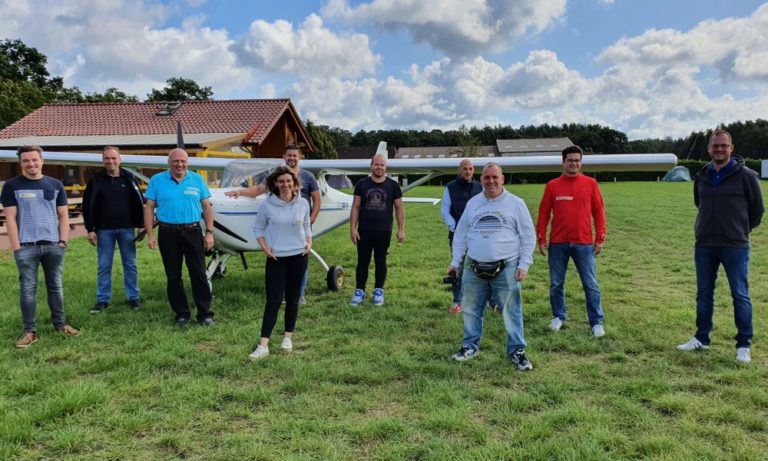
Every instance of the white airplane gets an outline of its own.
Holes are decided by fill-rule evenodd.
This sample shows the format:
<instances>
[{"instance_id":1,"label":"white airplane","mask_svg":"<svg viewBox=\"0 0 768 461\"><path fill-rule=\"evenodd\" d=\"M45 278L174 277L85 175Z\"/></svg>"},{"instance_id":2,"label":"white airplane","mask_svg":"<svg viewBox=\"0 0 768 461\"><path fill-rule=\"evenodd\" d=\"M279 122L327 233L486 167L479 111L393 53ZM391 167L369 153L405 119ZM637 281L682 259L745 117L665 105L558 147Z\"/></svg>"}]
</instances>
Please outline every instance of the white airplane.
<instances>
[{"instance_id":1,"label":"white airplane","mask_svg":"<svg viewBox=\"0 0 768 461\"><path fill-rule=\"evenodd\" d=\"M224 158L189 157L189 167L194 170L225 171L219 188L211 188L210 201L214 211L214 247L207 271L208 278L225 275L230 256L239 255L246 268L244 252L261 251L253 232L254 218L265 194L253 199L244 197L234 198L225 196L226 192L261 182L274 168L283 164L282 159L258 159L236 160ZM353 197L330 186L325 179L328 174L368 174L370 170L370 159L334 160L305 160L301 161L300 167L316 174L322 198L321 210L313 227L313 236L317 238L348 222ZM586 171L666 171L675 166L678 158L673 154L618 154L614 155L584 155L582 168ZM437 176L456 173L461 158L428 158L424 159L387 159L387 174L424 175L403 188L403 192L422 184ZM491 161L501 166L504 172L557 172L562 170L561 155L518 157L479 157L471 158L477 169ZM58 152L44 152L44 162L49 164L102 167L101 154ZM150 179L138 172L136 168L164 169L168 167L166 156L122 155L121 166L130 170L147 183ZM325 268L328 289L335 291L340 289L344 282L344 269L340 266L329 266L319 254L311 249L311 254ZM0 162L18 162L15 151L0 150ZM439 200L404 197L404 202L429 202L436 204ZM376 154L387 155L386 142L380 142Z\"/></svg>"}]
</instances>

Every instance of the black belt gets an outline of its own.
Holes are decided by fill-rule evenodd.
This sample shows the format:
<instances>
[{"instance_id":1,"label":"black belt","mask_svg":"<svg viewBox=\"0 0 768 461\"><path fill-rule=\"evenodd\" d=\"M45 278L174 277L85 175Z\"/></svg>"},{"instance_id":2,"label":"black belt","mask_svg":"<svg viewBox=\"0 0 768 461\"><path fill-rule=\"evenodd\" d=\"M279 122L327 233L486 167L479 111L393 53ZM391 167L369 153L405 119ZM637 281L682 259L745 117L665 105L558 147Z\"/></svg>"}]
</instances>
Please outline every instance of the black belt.
<instances>
[{"instance_id":1,"label":"black belt","mask_svg":"<svg viewBox=\"0 0 768 461\"><path fill-rule=\"evenodd\" d=\"M158 222L160 229L176 229L180 230L187 229L199 229L200 227L199 222L187 224L171 224L162 222Z\"/></svg>"},{"instance_id":2,"label":"black belt","mask_svg":"<svg viewBox=\"0 0 768 461\"><path fill-rule=\"evenodd\" d=\"M28 242L20 243L20 246L32 246L49 245L53 245L59 243L57 242L45 240L37 240L39 241L32 242Z\"/></svg>"}]
</instances>

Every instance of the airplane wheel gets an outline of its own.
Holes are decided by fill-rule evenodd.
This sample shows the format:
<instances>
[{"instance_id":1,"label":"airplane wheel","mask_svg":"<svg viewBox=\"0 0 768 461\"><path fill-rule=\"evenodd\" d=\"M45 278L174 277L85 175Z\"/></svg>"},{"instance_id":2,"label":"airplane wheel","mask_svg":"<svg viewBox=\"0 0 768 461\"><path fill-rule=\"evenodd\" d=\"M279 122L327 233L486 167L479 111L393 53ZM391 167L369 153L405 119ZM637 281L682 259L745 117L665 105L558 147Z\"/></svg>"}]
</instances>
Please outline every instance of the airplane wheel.
<instances>
[{"instance_id":1,"label":"airplane wheel","mask_svg":"<svg viewBox=\"0 0 768 461\"><path fill-rule=\"evenodd\" d=\"M227 266L220 266L222 265L218 266L213 275L213 279L214 278L218 279L224 277L227 273Z\"/></svg>"},{"instance_id":2,"label":"airplane wheel","mask_svg":"<svg viewBox=\"0 0 768 461\"><path fill-rule=\"evenodd\" d=\"M339 291L343 287L344 281L344 269L340 266L332 266L327 273L327 285L329 290L334 291Z\"/></svg>"}]
</instances>

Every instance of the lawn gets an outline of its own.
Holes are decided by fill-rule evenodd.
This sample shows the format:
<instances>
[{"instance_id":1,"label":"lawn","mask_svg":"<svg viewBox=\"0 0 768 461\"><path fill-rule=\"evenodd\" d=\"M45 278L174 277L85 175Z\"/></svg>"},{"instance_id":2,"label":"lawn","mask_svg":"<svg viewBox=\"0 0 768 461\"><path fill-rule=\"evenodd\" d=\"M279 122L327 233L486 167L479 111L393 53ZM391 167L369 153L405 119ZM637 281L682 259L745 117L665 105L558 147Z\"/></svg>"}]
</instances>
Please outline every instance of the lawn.
<instances>
[{"instance_id":1,"label":"lawn","mask_svg":"<svg viewBox=\"0 0 768 461\"><path fill-rule=\"evenodd\" d=\"M135 312L126 308L118 257L116 261L114 305L98 316L87 313L95 297L95 250L83 238L72 240L65 264L65 304L69 322L83 331L79 338L54 335L43 296L38 311L39 342L24 351L13 348L21 331L16 270L10 252L0 254L0 291L4 296L0 320L0 460L303 460L448 460L600 460L768 460L768 347L764 340L768 322L768 231L765 225L754 232L751 269L755 332L752 364L742 367L735 362L733 313L724 275L719 280L712 349L703 353L679 353L674 346L688 340L694 332L693 204L690 184L642 183L602 183L607 210L609 238L597 264L606 316L606 337L591 338L578 279L571 264L567 288L570 321L560 333L550 332L546 260L537 253L522 295L529 356L535 369L518 373L505 357L505 335L500 318L489 312L479 357L461 364L449 358L461 346L462 319L446 314L452 297L441 280L450 258L438 205L406 204L406 243L391 244L385 308L348 306L354 286L355 251L345 226L316 241L315 248L331 263L346 267L348 283L340 293L327 292L322 268L312 261L308 303L301 310L291 355L279 351L282 316L273 336L271 357L255 364L245 358L257 345L264 303L263 254L248 254L248 270L234 257L225 278L214 281L216 326L176 330L165 296L165 281L159 254L141 245L138 258L144 309ZM508 189L525 199L535 218L543 185L513 185ZM439 187L420 187L408 195L440 197Z\"/></svg>"}]
</instances>

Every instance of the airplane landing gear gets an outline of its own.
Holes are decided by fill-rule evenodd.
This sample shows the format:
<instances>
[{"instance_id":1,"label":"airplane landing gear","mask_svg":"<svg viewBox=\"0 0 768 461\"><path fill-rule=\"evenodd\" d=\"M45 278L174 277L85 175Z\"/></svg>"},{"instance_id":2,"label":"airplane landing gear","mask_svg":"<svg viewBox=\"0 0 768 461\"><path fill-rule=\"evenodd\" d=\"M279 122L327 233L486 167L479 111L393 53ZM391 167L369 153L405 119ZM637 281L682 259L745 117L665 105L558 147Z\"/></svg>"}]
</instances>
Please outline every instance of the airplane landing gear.
<instances>
[{"instance_id":1,"label":"airplane landing gear","mask_svg":"<svg viewBox=\"0 0 768 461\"><path fill-rule=\"evenodd\" d=\"M327 274L327 286L329 290L334 291L339 291L343 287L344 281L344 271L342 267L337 265L332 267L328 269Z\"/></svg>"},{"instance_id":2,"label":"airplane landing gear","mask_svg":"<svg viewBox=\"0 0 768 461\"><path fill-rule=\"evenodd\" d=\"M332 291L338 291L342 288L344 281L344 269L340 266L334 266L330 267L316 251L312 249L310 253L323 267L327 271L326 280L328 289Z\"/></svg>"}]
</instances>

